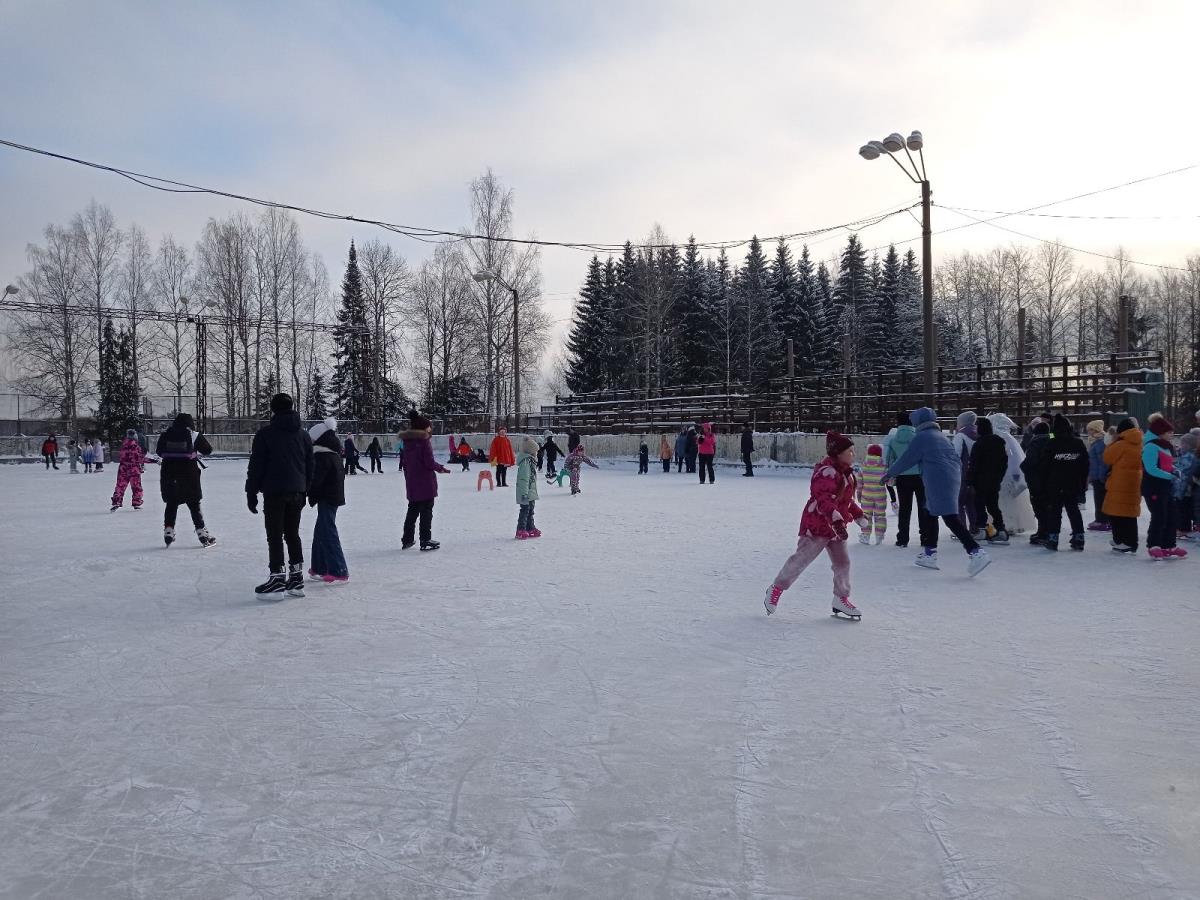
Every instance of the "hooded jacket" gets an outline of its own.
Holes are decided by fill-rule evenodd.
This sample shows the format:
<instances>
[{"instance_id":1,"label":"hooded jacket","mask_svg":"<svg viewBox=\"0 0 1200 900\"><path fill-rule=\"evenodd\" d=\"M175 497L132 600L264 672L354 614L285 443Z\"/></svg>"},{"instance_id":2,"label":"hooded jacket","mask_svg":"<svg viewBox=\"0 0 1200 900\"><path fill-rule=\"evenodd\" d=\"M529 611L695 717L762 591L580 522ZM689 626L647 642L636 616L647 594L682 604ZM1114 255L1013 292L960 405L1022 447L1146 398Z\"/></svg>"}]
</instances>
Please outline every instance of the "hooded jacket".
<instances>
[{"instance_id":1,"label":"hooded jacket","mask_svg":"<svg viewBox=\"0 0 1200 900\"><path fill-rule=\"evenodd\" d=\"M662 435L660 438L659 454L660 460L671 460L673 457L673 452L672 447L666 436Z\"/></svg>"},{"instance_id":2,"label":"hooded jacket","mask_svg":"<svg viewBox=\"0 0 1200 900\"><path fill-rule=\"evenodd\" d=\"M981 417L976 424L978 435L971 453L970 468L970 477L977 490L984 493L997 492L1003 482L1008 469L1008 452L1004 438L996 434L990 420Z\"/></svg>"},{"instance_id":3,"label":"hooded jacket","mask_svg":"<svg viewBox=\"0 0 1200 900\"><path fill-rule=\"evenodd\" d=\"M888 467L887 478L894 478L915 466L919 466L926 495L926 508L932 516L956 515L959 511L958 499L961 485L962 467L954 448L942 432L936 420L936 413L928 407L923 407L910 413L910 420L917 431L906 450Z\"/></svg>"},{"instance_id":4,"label":"hooded jacket","mask_svg":"<svg viewBox=\"0 0 1200 900\"><path fill-rule=\"evenodd\" d=\"M1046 470L1043 464L1050 440L1049 434L1033 434L1025 449L1025 460L1021 465L1032 496L1039 497L1045 494L1046 489L1045 476Z\"/></svg>"},{"instance_id":5,"label":"hooded jacket","mask_svg":"<svg viewBox=\"0 0 1200 900\"><path fill-rule=\"evenodd\" d=\"M553 466L558 457L565 455L562 450L555 442L552 434L548 432L544 436L544 441L540 452L542 452L548 465Z\"/></svg>"},{"instance_id":6,"label":"hooded jacket","mask_svg":"<svg viewBox=\"0 0 1200 900\"><path fill-rule=\"evenodd\" d=\"M1103 506L1103 513L1112 516L1137 518L1141 511L1141 497L1143 433L1136 427L1119 433L1111 444L1104 451L1103 458L1110 471L1106 484L1106 494Z\"/></svg>"},{"instance_id":7,"label":"hooded jacket","mask_svg":"<svg viewBox=\"0 0 1200 900\"><path fill-rule=\"evenodd\" d=\"M810 497L803 510L799 531L799 535L832 540L846 540L846 528L849 523L863 518L863 512L856 502L857 480L852 470L831 457L825 457L814 469L810 485Z\"/></svg>"},{"instance_id":8,"label":"hooded jacket","mask_svg":"<svg viewBox=\"0 0 1200 900\"><path fill-rule=\"evenodd\" d=\"M155 451L160 460L160 490L164 503L184 504L202 499L201 469L197 460L201 456L208 456L213 452L210 443L193 429L194 422L188 414L180 414L158 438Z\"/></svg>"},{"instance_id":9,"label":"hooded jacket","mask_svg":"<svg viewBox=\"0 0 1200 900\"><path fill-rule=\"evenodd\" d=\"M536 469L536 459L539 448L536 442L532 438L524 437L521 442L516 457L517 474L515 498L518 505L524 505L538 500L538 489Z\"/></svg>"},{"instance_id":10,"label":"hooded jacket","mask_svg":"<svg viewBox=\"0 0 1200 900\"><path fill-rule=\"evenodd\" d=\"M488 456L490 464L500 466L510 467L517 464L510 439L505 435L497 434L489 446ZM533 454L536 458L536 448Z\"/></svg>"},{"instance_id":11,"label":"hooded jacket","mask_svg":"<svg viewBox=\"0 0 1200 900\"><path fill-rule=\"evenodd\" d=\"M916 434L916 429L911 425L905 425L897 426L885 450L885 464L890 467L907 450ZM920 466L916 465L897 474L901 475L921 475Z\"/></svg>"},{"instance_id":12,"label":"hooded jacket","mask_svg":"<svg viewBox=\"0 0 1200 900\"><path fill-rule=\"evenodd\" d=\"M685 454L688 441L687 431L685 428L676 436L674 444L674 456L681 459Z\"/></svg>"},{"instance_id":13,"label":"hooded jacket","mask_svg":"<svg viewBox=\"0 0 1200 900\"><path fill-rule=\"evenodd\" d=\"M382 447L377 436L372 438L372 440L367 449L367 455L373 460L381 460L383 453Z\"/></svg>"},{"instance_id":14,"label":"hooded jacket","mask_svg":"<svg viewBox=\"0 0 1200 900\"><path fill-rule=\"evenodd\" d=\"M702 432L697 445L697 451L699 455L710 456L714 456L716 452L716 438L712 430L712 423L706 422L701 425Z\"/></svg>"},{"instance_id":15,"label":"hooded jacket","mask_svg":"<svg viewBox=\"0 0 1200 900\"><path fill-rule=\"evenodd\" d=\"M313 442L314 467L311 486L308 492L308 501L310 506L314 506L318 503L326 503L339 507L345 505L345 469L341 460L342 446L333 427L329 423L334 420L327 420L310 428L309 435Z\"/></svg>"},{"instance_id":16,"label":"hooded jacket","mask_svg":"<svg viewBox=\"0 0 1200 900\"><path fill-rule=\"evenodd\" d=\"M753 431L748 427L743 429L741 436L741 453L746 454L754 453L755 448L753 438Z\"/></svg>"},{"instance_id":17,"label":"hooded jacket","mask_svg":"<svg viewBox=\"0 0 1200 900\"><path fill-rule=\"evenodd\" d=\"M409 502L422 502L435 499L438 495L438 487L436 473L440 472L449 474L449 470L437 463L433 454L430 437L426 431L416 430L408 430L400 434L404 448L404 470L407 498Z\"/></svg>"},{"instance_id":18,"label":"hooded jacket","mask_svg":"<svg viewBox=\"0 0 1200 900\"><path fill-rule=\"evenodd\" d=\"M1046 443L1040 464L1042 480L1046 497L1056 499L1075 499L1085 494L1087 489L1089 464L1087 448L1081 439L1077 436L1066 418L1058 414L1053 422L1050 440Z\"/></svg>"},{"instance_id":19,"label":"hooded jacket","mask_svg":"<svg viewBox=\"0 0 1200 900\"><path fill-rule=\"evenodd\" d=\"M300 415L294 411L273 413L269 424L259 429L253 439L245 486L246 493L252 495L306 494L312 481L314 464L311 437L301 426Z\"/></svg>"}]
</instances>

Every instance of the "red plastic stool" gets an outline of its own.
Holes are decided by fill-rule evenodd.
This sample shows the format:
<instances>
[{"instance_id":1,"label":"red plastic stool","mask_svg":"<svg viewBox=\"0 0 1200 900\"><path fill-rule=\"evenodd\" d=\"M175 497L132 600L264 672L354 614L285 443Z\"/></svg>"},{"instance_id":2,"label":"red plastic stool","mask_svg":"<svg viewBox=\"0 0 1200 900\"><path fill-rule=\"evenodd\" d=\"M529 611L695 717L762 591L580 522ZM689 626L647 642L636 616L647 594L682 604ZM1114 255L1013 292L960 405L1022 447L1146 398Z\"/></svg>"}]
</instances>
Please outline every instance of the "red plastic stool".
<instances>
[{"instance_id":1,"label":"red plastic stool","mask_svg":"<svg viewBox=\"0 0 1200 900\"><path fill-rule=\"evenodd\" d=\"M482 491L482 487L485 481L486 481L490 490L494 490L493 478L491 470L481 470L478 475L477 482L477 492Z\"/></svg>"}]
</instances>

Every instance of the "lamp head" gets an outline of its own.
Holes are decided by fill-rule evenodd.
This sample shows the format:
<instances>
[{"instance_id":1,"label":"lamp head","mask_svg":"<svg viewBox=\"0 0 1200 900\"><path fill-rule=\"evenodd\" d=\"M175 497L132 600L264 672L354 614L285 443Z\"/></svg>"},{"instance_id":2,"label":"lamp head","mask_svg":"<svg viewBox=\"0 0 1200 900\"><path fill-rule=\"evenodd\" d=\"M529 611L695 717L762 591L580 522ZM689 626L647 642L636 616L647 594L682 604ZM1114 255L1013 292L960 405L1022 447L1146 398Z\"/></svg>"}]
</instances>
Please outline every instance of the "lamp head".
<instances>
[{"instance_id":1,"label":"lamp head","mask_svg":"<svg viewBox=\"0 0 1200 900\"><path fill-rule=\"evenodd\" d=\"M861 157L867 160L873 160L879 158L880 154L876 148L870 144L867 144L862 146L858 152Z\"/></svg>"},{"instance_id":2,"label":"lamp head","mask_svg":"<svg viewBox=\"0 0 1200 900\"><path fill-rule=\"evenodd\" d=\"M483 270L478 272L473 273L473 278L475 282L482 283L494 280L497 276L493 273L487 270Z\"/></svg>"},{"instance_id":3,"label":"lamp head","mask_svg":"<svg viewBox=\"0 0 1200 900\"><path fill-rule=\"evenodd\" d=\"M19 292L17 286L8 283L4 289L4 295L7 296L11 295L15 295Z\"/></svg>"},{"instance_id":4,"label":"lamp head","mask_svg":"<svg viewBox=\"0 0 1200 900\"><path fill-rule=\"evenodd\" d=\"M922 150L923 146L923 139L922 132L914 129L907 139L907 146L909 150L916 151Z\"/></svg>"},{"instance_id":5,"label":"lamp head","mask_svg":"<svg viewBox=\"0 0 1200 900\"><path fill-rule=\"evenodd\" d=\"M900 151L904 148L904 139L897 133L892 133L882 140L882 145L886 152L891 153L896 153Z\"/></svg>"}]
</instances>

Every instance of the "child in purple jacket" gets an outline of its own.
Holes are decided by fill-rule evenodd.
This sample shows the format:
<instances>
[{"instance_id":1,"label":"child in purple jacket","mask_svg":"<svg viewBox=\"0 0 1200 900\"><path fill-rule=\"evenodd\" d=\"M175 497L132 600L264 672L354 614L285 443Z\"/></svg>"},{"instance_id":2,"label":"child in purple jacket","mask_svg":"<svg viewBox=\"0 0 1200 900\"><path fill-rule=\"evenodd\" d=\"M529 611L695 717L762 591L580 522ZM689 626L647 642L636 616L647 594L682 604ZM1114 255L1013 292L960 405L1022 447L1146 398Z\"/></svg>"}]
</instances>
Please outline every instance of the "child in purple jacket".
<instances>
[{"instance_id":1,"label":"child in purple jacket","mask_svg":"<svg viewBox=\"0 0 1200 900\"><path fill-rule=\"evenodd\" d=\"M409 413L410 429L398 435L403 442L404 473L408 505L402 537L402 549L408 549L415 545L414 532L419 518L420 551L434 551L440 547L440 543L431 539L431 529L433 509L438 490L436 474L440 472L448 474L449 470L436 462L431 445L432 426L429 420L414 410Z\"/></svg>"}]
</instances>

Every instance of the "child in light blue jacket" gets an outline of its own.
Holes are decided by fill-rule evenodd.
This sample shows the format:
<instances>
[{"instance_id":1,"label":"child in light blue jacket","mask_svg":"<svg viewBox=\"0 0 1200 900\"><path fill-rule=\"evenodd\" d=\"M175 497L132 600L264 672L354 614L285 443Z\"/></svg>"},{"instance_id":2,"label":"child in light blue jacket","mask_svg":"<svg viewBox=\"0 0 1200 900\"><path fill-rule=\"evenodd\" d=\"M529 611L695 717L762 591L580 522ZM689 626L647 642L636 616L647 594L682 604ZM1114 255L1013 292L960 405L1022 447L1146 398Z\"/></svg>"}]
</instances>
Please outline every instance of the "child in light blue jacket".
<instances>
[{"instance_id":1,"label":"child in light blue jacket","mask_svg":"<svg viewBox=\"0 0 1200 900\"><path fill-rule=\"evenodd\" d=\"M538 444L531 437L524 437L520 443L516 458L517 468L516 492L515 497L519 510L515 539L520 540L537 539L543 534L535 526L535 505L538 498L537 469Z\"/></svg>"}]
</instances>

